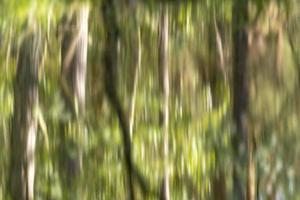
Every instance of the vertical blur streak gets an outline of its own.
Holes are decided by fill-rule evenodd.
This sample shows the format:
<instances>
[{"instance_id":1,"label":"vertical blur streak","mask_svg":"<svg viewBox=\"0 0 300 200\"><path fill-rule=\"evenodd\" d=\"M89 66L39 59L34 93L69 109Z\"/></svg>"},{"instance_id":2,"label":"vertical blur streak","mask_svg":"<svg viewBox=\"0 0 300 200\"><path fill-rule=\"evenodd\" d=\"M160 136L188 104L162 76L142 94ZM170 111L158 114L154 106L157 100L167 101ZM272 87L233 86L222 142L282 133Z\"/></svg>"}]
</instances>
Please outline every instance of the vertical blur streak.
<instances>
[{"instance_id":1,"label":"vertical blur streak","mask_svg":"<svg viewBox=\"0 0 300 200\"><path fill-rule=\"evenodd\" d=\"M164 120L163 129L163 142L164 148L163 146L164 152L163 150L164 166L164 173L162 193L162 199L167 200L171 199L170 198L169 189L169 174L168 159L169 137L169 77L168 54L168 25L169 27L168 20L168 7L164 4L161 11L161 16L160 39L159 58L160 72L162 72L162 76L160 76L164 79L160 82L163 83L163 95L162 93L163 98L164 116L163 115Z\"/></svg>"},{"instance_id":2,"label":"vertical blur streak","mask_svg":"<svg viewBox=\"0 0 300 200\"><path fill-rule=\"evenodd\" d=\"M138 50L138 58L137 63L135 69L133 91L131 100L130 111L130 122L129 120L130 137L132 138L134 122L135 112L135 108L137 92L138 82L140 72L141 64L141 57L142 51L141 46L141 42L140 27L138 27L138 42L137 46Z\"/></svg>"},{"instance_id":3,"label":"vertical blur streak","mask_svg":"<svg viewBox=\"0 0 300 200\"><path fill-rule=\"evenodd\" d=\"M247 115L248 105L248 84L247 75L248 71L247 68L248 46L247 26L248 22L248 0L235 0L233 3L232 15L233 21L232 29L233 47L233 116L236 128L235 132L232 139L232 142L235 160L235 165L233 171L233 191L234 199L242 200L246 198L244 189L247 185L245 179L247 173L248 149L248 145L247 141L249 132L248 131L248 119ZM253 191L250 190L253 188L248 185L247 190L247 199L253 199ZM248 177L248 180L253 180ZM248 174L250 171L248 169Z\"/></svg>"},{"instance_id":4,"label":"vertical blur streak","mask_svg":"<svg viewBox=\"0 0 300 200\"><path fill-rule=\"evenodd\" d=\"M226 82L226 79L225 64L224 57L223 48L221 36L219 30L216 19L216 15L215 10L214 8L213 18L214 28L215 30L216 44L219 57L220 67L221 71L224 76L225 80Z\"/></svg>"},{"instance_id":5,"label":"vertical blur streak","mask_svg":"<svg viewBox=\"0 0 300 200\"><path fill-rule=\"evenodd\" d=\"M63 89L64 97L70 110L72 110L73 114L77 115L78 113L83 114L85 109L85 88L86 76L87 54L88 27L88 16L89 10L88 6L82 6L79 10L71 14L71 17L66 16L63 23L64 29L64 35L62 43L62 85Z\"/></svg>"},{"instance_id":6,"label":"vertical blur streak","mask_svg":"<svg viewBox=\"0 0 300 200\"><path fill-rule=\"evenodd\" d=\"M8 42L7 49L6 58L5 71L7 75L8 73L9 63L10 53L11 55L11 50L12 34L12 24L11 24L9 29Z\"/></svg>"},{"instance_id":7,"label":"vertical blur streak","mask_svg":"<svg viewBox=\"0 0 300 200\"><path fill-rule=\"evenodd\" d=\"M75 84L76 82L75 95L78 99L79 112L82 114L86 113L85 112L85 101L86 87L85 89L86 83L86 73L87 59L88 37L88 25L89 7L87 6L83 6L80 11L77 17L78 17L78 23L77 25L79 29L80 39L78 42L77 46L78 50L76 52L76 57L78 56L79 57L76 69L76 73L75 74L76 78Z\"/></svg>"},{"instance_id":8,"label":"vertical blur streak","mask_svg":"<svg viewBox=\"0 0 300 200\"><path fill-rule=\"evenodd\" d=\"M16 76L14 84L14 108L11 138L11 158L10 163L9 186L10 197L14 200L32 200L34 195L35 158L35 153L37 130L37 124L36 111L38 104L38 69L40 64L42 48L41 34L40 30L32 30L24 39L20 48L20 53L17 65Z\"/></svg>"},{"instance_id":9,"label":"vertical blur streak","mask_svg":"<svg viewBox=\"0 0 300 200\"><path fill-rule=\"evenodd\" d=\"M105 0L102 4L102 13L105 32L105 45L103 54L104 70L104 81L106 93L112 107L115 111L118 117L119 123L121 130L123 141L123 148L125 159L126 168L128 177L128 199L133 200L135 199L134 185L133 180L133 169L132 152L130 136L130 132L129 125L119 98L117 94L116 86L117 76L116 78L117 66L117 60L118 56L117 49L118 29L116 12L113 0Z\"/></svg>"},{"instance_id":10,"label":"vertical blur streak","mask_svg":"<svg viewBox=\"0 0 300 200\"><path fill-rule=\"evenodd\" d=\"M298 87L300 87L300 59L298 55L297 54L296 48L293 41L291 34L289 32L288 37L288 39L291 50L294 63L296 65L297 79Z\"/></svg>"},{"instance_id":11,"label":"vertical blur streak","mask_svg":"<svg viewBox=\"0 0 300 200\"><path fill-rule=\"evenodd\" d=\"M78 134L79 135L83 133L83 127L80 126L78 133L71 133L70 130L73 131L68 125L72 122L80 123L77 121L83 119L85 111L85 94L86 78L87 56L88 25L89 8L87 5L83 5L72 13L69 18L67 13L63 22L63 29L64 31L61 51L62 61L61 77L62 91L66 107L66 112L71 113L71 119L62 121L61 126L61 132L60 145L61 155L60 164L62 174L61 177L62 178L64 191L63 192L64 197L68 199L72 198L73 200L77 195L76 182L80 176L80 173L82 169L82 149L75 144L79 141L72 141L75 139L69 139L70 135ZM76 151L75 155L72 155L71 151Z\"/></svg>"}]
</instances>

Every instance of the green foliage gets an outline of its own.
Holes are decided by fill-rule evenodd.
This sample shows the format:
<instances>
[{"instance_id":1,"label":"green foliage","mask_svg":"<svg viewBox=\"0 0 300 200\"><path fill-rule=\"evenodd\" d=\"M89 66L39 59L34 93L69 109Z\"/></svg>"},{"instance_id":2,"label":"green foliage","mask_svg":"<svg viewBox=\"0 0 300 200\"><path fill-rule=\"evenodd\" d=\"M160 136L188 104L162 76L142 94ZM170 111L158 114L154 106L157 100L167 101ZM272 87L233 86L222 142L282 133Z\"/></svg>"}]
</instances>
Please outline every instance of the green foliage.
<instances>
[{"instance_id":1,"label":"green foliage","mask_svg":"<svg viewBox=\"0 0 300 200\"><path fill-rule=\"evenodd\" d=\"M215 175L221 170L225 170L228 196L230 200L232 185L231 177L233 163L231 137L235 129L232 122L232 98L231 71L232 57L231 52L232 0L215 0L213 1L189 1L185 3L169 3L170 32L169 36L170 50L169 55L171 96L170 101L169 158L171 199L211 198ZM255 159L261 197L266 198L269 194L268 187L274 187L274 192L282 191L286 199L296 199L300 197L299 186L298 158L300 153L299 142L299 100L297 80L298 67L295 58L299 57L299 1L278 0L274 6L280 10L278 24L275 28L281 27L283 35L280 55L282 60L278 66L277 76L274 67L276 43L276 31L265 24L272 24L268 10L274 1L252 0L249 8L251 20L255 21L256 14L260 13L257 22L249 25L248 32L256 34L249 48L249 89L250 95L249 118L249 131L258 132L254 137L256 141ZM60 154L58 147L60 143L61 123L71 119L71 114L65 111L60 85L61 39L59 25L63 14L69 11L70 7L80 6L82 2L49 0L27 1L2 0L0 10L0 175L0 199L4 199L9 159L9 140L11 129L11 118L13 111L13 85L19 40L26 31L22 25L32 18L40 25L47 38L47 43L39 77L39 98L40 104L36 109L39 126L36 156L36 178L35 191L36 199L62 199L63 194L58 163ZM158 45L159 41L158 28L160 23L159 10L161 6L156 0L137 3L136 11L123 3L117 4L117 15L119 28L118 58L118 89L124 109L129 112L137 55L137 29L141 29L142 65L137 90L132 151L134 161L151 188L156 192L145 197L137 189L139 198L157 199L157 192L161 186L163 174L163 137L161 123L161 114L162 102L159 93ZM101 16L100 1L89 1L91 8L89 23L89 32L87 90L87 111L83 120L70 122L68 132L74 144L82 147L83 155L83 169L82 176L78 181L81 199L123 199L127 193L126 171L124 169L124 158L118 121L104 93L102 62L101 56L106 39L103 30L103 22ZM221 35L227 79L216 76L218 81L214 87L214 72L208 58L218 50L216 45L209 51L208 44L209 36L215 37L215 32L208 30L209 25L213 24L214 16ZM290 39L295 46L295 53L291 49ZM71 155L74 150L71 145L68 150Z\"/></svg>"}]
</instances>

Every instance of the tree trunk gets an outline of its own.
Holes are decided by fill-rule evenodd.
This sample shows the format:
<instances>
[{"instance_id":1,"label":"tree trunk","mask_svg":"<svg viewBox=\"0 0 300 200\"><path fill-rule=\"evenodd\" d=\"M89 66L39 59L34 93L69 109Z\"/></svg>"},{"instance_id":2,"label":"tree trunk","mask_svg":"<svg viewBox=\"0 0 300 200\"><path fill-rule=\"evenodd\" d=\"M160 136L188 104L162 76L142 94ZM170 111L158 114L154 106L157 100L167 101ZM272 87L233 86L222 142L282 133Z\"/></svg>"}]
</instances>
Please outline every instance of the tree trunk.
<instances>
[{"instance_id":1,"label":"tree trunk","mask_svg":"<svg viewBox=\"0 0 300 200\"><path fill-rule=\"evenodd\" d=\"M216 175L215 173L214 175L212 185L212 194L213 200L225 200L227 199L226 184L226 179L225 174L223 169L217 169ZM221 167L221 164L218 164L219 167Z\"/></svg>"},{"instance_id":2,"label":"tree trunk","mask_svg":"<svg viewBox=\"0 0 300 200\"><path fill-rule=\"evenodd\" d=\"M70 17L66 16L63 20L63 28L64 32L62 44L61 54L62 60L62 75L61 79L64 98L69 111L71 111L73 116L71 117L83 117L78 115L77 113L84 114L85 108L85 87L86 77L87 55L88 29L88 18L89 10L88 6L82 6L81 8L73 12Z\"/></svg>"},{"instance_id":3,"label":"tree trunk","mask_svg":"<svg viewBox=\"0 0 300 200\"><path fill-rule=\"evenodd\" d=\"M62 92L65 103L66 113L70 113L70 118L61 122L60 154L61 158L60 159L61 175L63 186L63 196L68 199L72 198L72 199L76 198L76 183L80 175L82 168L82 150L76 139L70 137L71 134L79 136L83 133L82 121L85 111L85 93L86 79L87 57L88 29L88 23L89 7L83 5L79 9L72 12L71 15L65 17L63 21L63 36L61 52L62 61L61 74L61 80ZM77 129L73 127L72 128L68 127L72 122L76 122L71 126L78 125Z\"/></svg>"},{"instance_id":4,"label":"tree trunk","mask_svg":"<svg viewBox=\"0 0 300 200\"><path fill-rule=\"evenodd\" d=\"M117 76L117 61L118 57L117 52L118 28L116 17L116 13L114 3L114 1L110 0L105 0L102 5L103 20L105 31L105 44L103 56L104 66L104 81L106 93L110 103L112 107L115 111L118 117L122 135L123 141L123 148L128 179L128 188L129 192L128 195L128 199L133 200L135 199L134 185L133 182L134 168L132 159L129 123L128 122L119 98L117 94L116 86Z\"/></svg>"},{"instance_id":5,"label":"tree trunk","mask_svg":"<svg viewBox=\"0 0 300 200\"><path fill-rule=\"evenodd\" d=\"M133 134L134 119L135 115L136 99L137 90L139 77L141 65L141 59L142 53L141 44L140 27L136 28L138 29L137 54L137 58L134 75L133 86L133 90L130 105L130 114L129 116L130 118L129 124L130 134L131 139Z\"/></svg>"},{"instance_id":6,"label":"tree trunk","mask_svg":"<svg viewBox=\"0 0 300 200\"><path fill-rule=\"evenodd\" d=\"M233 173L233 191L234 199L238 199L241 200L246 198L245 189L247 190L247 199L254 199L255 195L255 190L254 192L255 185L252 173L254 168L252 168L253 164L252 152L250 152L252 140L248 138L252 138L248 130L248 118L247 114L248 108L248 72L247 68L248 46L248 36L247 32L248 16L248 0L235 0L233 3L232 15L233 19L232 33L233 43L233 111L233 118L235 123L236 131L232 138L232 142L235 159L235 163ZM245 181L247 176L248 181Z\"/></svg>"},{"instance_id":7,"label":"tree trunk","mask_svg":"<svg viewBox=\"0 0 300 200\"><path fill-rule=\"evenodd\" d=\"M169 174L168 159L169 137L169 77L168 54L168 25L169 27L168 20L168 9L165 4L162 9L161 18L160 36L159 53L159 58L160 76L161 80L160 83L162 83L163 109L164 109L163 114L163 151L164 167L164 171L163 184L161 194L161 198L165 200L170 200L169 187Z\"/></svg>"},{"instance_id":8,"label":"tree trunk","mask_svg":"<svg viewBox=\"0 0 300 200\"><path fill-rule=\"evenodd\" d=\"M32 200L34 196L35 159L35 152L37 132L37 125L36 110L38 106L38 71L41 58L42 46L42 39L40 30L34 30L34 32L30 32L24 39L19 50L19 56L17 64L16 76L14 84L14 110L12 123L11 142L11 155L9 181L9 192L12 199L17 200Z\"/></svg>"},{"instance_id":9,"label":"tree trunk","mask_svg":"<svg viewBox=\"0 0 300 200\"><path fill-rule=\"evenodd\" d=\"M216 12L214 7L210 14L211 21L208 28L208 41L209 63L209 67L211 71L211 78L209 84L210 84L212 103L212 108L218 108L222 101L221 99L222 94L220 94L220 90L219 88L222 83L222 85L226 84L226 78L224 58L223 51L223 46L221 36L217 22ZM212 198L215 200L226 200L227 198L226 177L225 179L224 165L219 150L215 145L214 150L216 153L216 169L214 174L212 178Z\"/></svg>"}]
</instances>

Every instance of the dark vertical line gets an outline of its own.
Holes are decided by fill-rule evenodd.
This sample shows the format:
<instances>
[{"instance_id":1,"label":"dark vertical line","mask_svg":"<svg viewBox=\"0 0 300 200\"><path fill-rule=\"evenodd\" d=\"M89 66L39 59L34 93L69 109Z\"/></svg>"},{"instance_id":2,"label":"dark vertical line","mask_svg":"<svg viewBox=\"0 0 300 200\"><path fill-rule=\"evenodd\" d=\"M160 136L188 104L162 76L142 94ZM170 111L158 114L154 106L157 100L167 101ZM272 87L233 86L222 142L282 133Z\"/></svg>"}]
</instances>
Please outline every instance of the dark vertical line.
<instances>
[{"instance_id":1,"label":"dark vertical line","mask_svg":"<svg viewBox=\"0 0 300 200\"><path fill-rule=\"evenodd\" d=\"M247 123L248 95L247 64L248 46L247 31L246 29L248 21L248 0L234 0L233 4L232 15L232 23L233 57L233 117L236 127L236 129L232 139L233 148L235 159L235 164L233 174L233 192L236 199L242 200L246 198L245 195L246 183L245 178L247 166L246 167L247 157L247 140L248 136Z\"/></svg>"},{"instance_id":2,"label":"dark vertical line","mask_svg":"<svg viewBox=\"0 0 300 200\"><path fill-rule=\"evenodd\" d=\"M134 187L133 182L133 163L132 159L130 135L129 130L129 126L119 99L116 88L117 74L117 61L118 57L117 52L117 41L119 32L117 23L116 18L116 12L113 0L105 0L102 5L102 13L105 31L106 31L105 45L105 49L103 54L104 68L104 80L106 93L109 100L118 117L119 122L121 130L123 141L123 149L125 158L125 162L128 178L128 190L129 188L128 198L131 200L135 199Z\"/></svg>"}]
</instances>

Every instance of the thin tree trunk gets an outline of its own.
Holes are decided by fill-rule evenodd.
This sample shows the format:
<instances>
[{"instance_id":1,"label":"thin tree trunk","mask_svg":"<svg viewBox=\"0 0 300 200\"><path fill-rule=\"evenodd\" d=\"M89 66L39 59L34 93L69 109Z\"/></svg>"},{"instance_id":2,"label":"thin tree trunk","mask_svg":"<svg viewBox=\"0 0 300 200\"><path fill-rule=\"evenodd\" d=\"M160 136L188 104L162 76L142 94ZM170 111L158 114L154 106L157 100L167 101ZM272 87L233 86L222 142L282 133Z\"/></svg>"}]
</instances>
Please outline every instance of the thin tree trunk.
<instances>
[{"instance_id":1,"label":"thin tree trunk","mask_svg":"<svg viewBox=\"0 0 300 200\"><path fill-rule=\"evenodd\" d=\"M134 185L133 181L135 177L135 179L139 185L144 195L151 192L148 184L138 169L134 164L132 159L130 133L130 128L129 123L122 106L119 98L117 94L117 62L118 58L117 47L118 34L119 34L118 26L116 20L116 16L114 2L110 0L105 0L102 5L102 13L106 37L104 51L103 55L104 67L104 71L103 75L105 91L110 103L112 107L116 112L121 130L123 141L123 148L125 159L126 168L128 177L128 199L133 200L135 199ZM140 54L141 57L141 51Z\"/></svg>"},{"instance_id":2,"label":"thin tree trunk","mask_svg":"<svg viewBox=\"0 0 300 200\"><path fill-rule=\"evenodd\" d=\"M103 56L104 64L104 81L106 93L109 100L118 117L122 135L123 139L123 148L128 179L128 188L129 192L128 195L128 199L133 200L135 199L134 185L133 181L134 169L132 158L131 150L130 132L129 125L119 99L116 88L117 74L117 48L118 32L118 28L116 20L116 13L114 3L114 1L110 0L104 0L102 6L102 10L104 26L106 33L105 44Z\"/></svg>"},{"instance_id":3,"label":"thin tree trunk","mask_svg":"<svg viewBox=\"0 0 300 200\"><path fill-rule=\"evenodd\" d=\"M88 6L83 6L78 10L74 11L71 18L66 17L64 20L64 37L63 37L61 53L62 57L62 75L61 79L64 98L70 111L72 111L73 117L81 117L83 116L76 116L79 114L77 113L84 114L85 108L85 88L86 76L87 54L88 27L88 20L89 10Z\"/></svg>"},{"instance_id":4,"label":"thin tree trunk","mask_svg":"<svg viewBox=\"0 0 300 200\"><path fill-rule=\"evenodd\" d=\"M220 80L221 74L224 81L226 81L225 64L224 60L223 47L221 36L217 23L216 12L214 7L211 15L213 22L211 22L209 33L209 38L210 46L209 50L210 60L209 58L211 68L215 67L217 69L212 72L216 74L212 75L215 77L212 82L211 86L212 92L212 98L213 98L211 102L213 102L212 107L218 107L220 103L220 98L218 94L218 87ZM220 153L218 151L218 147L215 147L216 157L216 168L212 183L212 198L215 200L227 200L227 192L225 174L224 170L224 166L220 157Z\"/></svg>"},{"instance_id":5,"label":"thin tree trunk","mask_svg":"<svg viewBox=\"0 0 300 200\"><path fill-rule=\"evenodd\" d=\"M222 83L223 85L226 81L225 64L223 52L223 46L221 37L217 23L217 19L216 17L215 10L211 10L209 14L211 19L211 21L208 26L207 32L208 36L208 63L207 76L209 83L209 87L210 89L211 101L207 103L209 103L208 108L216 108L220 105L221 95L218 88L219 88Z\"/></svg>"},{"instance_id":6,"label":"thin tree trunk","mask_svg":"<svg viewBox=\"0 0 300 200\"><path fill-rule=\"evenodd\" d=\"M89 6L82 5L78 10L73 11L70 18L66 17L63 22L63 38L61 52L62 61L61 74L61 79L62 93L64 98L66 109L66 113L69 113L71 117L67 120L61 122L60 154L61 158L60 157L61 176L63 184L63 194L65 198L78 198L77 195L76 183L82 170L82 151L74 139L69 138L71 129L67 128L70 123L75 121L78 125L83 119L85 111L85 93L86 79L87 57L88 24ZM79 125L79 130L77 128L75 134L83 134L83 127ZM73 152L77 152L75 156L73 154Z\"/></svg>"},{"instance_id":7,"label":"thin tree trunk","mask_svg":"<svg viewBox=\"0 0 300 200\"><path fill-rule=\"evenodd\" d=\"M225 65L223 49L222 41L218 26L217 24L215 11L214 9L213 19L215 34L216 47L218 52L219 60L219 67L221 72L224 77L225 81L226 81Z\"/></svg>"},{"instance_id":8,"label":"thin tree trunk","mask_svg":"<svg viewBox=\"0 0 300 200\"><path fill-rule=\"evenodd\" d=\"M252 140L247 139L252 138L248 130L248 118L247 114L248 108L248 82L247 78L248 74L247 66L248 48L248 36L247 32L248 16L248 0L235 0L233 3L232 18L233 16L233 28L232 32L233 44L233 112L233 118L235 123L236 129L235 133L232 139L232 142L235 158L233 174L233 191L234 199L242 200L247 198L249 200L254 198L255 194L254 190L255 186L254 180L252 176L253 167L249 167L253 165L253 153L249 151L249 146L251 147ZM248 181L244 180L246 176ZM247 196L244 194L247 190Z\"/></svg>"},{"instance_id":9,"label":"thin tree trunk","mask_svg":"<svg viewBox=\"0 0 300 200\"><path fill-rule=\"evenodd\" d=\"M256 185L257 187L256 180L256 167L254 157L254 141L253 134L252 132L248 132L248 139L247 143L248 147L248 163L247 170L248 168L247 175L247 181L248 179L247 186L247 199L250 200L255 200L256 198Z\"/></svg>"},{"instance_id":10,"label":"thin tree trunk","mask_svg":"<svg viewBox=\"0 0 300 200\"><path fill-rule=\"evenodd\" d=\"M9 62L9 60L11 55L11 51L12 35L12 25L10 25L8 36L8 42L6 56L6 62L5 67L6 73L8 72Z\"/></svg>"},{"instance_id":11,"label":"thin tree trunk","mask_svg":"<svg viewBox=\"0 0 300 200\"><path fill-rule=\"evenodd\" d=\"M162 189L161 198L165 200L169 200L170 198L169 185L169 174L168 159L169 137L169 77L168 54L168 28L169 24L168 19L168 9L166 5L164 5L162 9L161 18L160 36L159 57L160 73L162 73L161 78L162 78L161 82L163 85L162 95L163 97L163 107L164 111L163 118L163 149L164 169L163 185Z\"/></svg>"},{"instance_id":12,"label":"thin tree trunk","mask_svg":"<svg viewBox=\"0 0 300 200\"><path fill-rule=\"evenodd\" d=\"M136 64L134 77L133 90L130 107L130 122L129 120L130 137L132 138L133 131L134 119L135 114L136 96L138 83L140 71L141 65L141 57L142 51L141 47L140 28L138 28L138 46L137 44L138 53L137 64Z\"/></svg>"},{"instance_id":13,"label":"thin tree trunk","mask_svg":"<svg viewBox=\"0 0 300 200\"><path fill-rule=\"evenodd\" d=\"M278 31L276 35L275 41L276 45L275 50L275 54L274 52L275 57L274 61L275 71L276 78L278 83L282 83L280 79L280 71L282 56L282 50L281 52L283 41L283 36L282 29L280 28L278 28Z\"/></svg>"},{"instance_id":14,"label":"thin tree trunk","mask_svg":"<svg viewBox=\"0 0 300 200\"><path fill-rule=\"evenodd\" d=\"M38 72L41 58L42 44L42 39L40 30L34 30L34 32L30 32L24 39L21 45L17 65L16 76L14 86L14 109L12 125L11 140L11 155L9 181L9 190L11 198L15 200L32 200L34 196L35 159L35 152L37 132L37 124L36 111L38 104Z\"/></svg>"}]
</instances>

